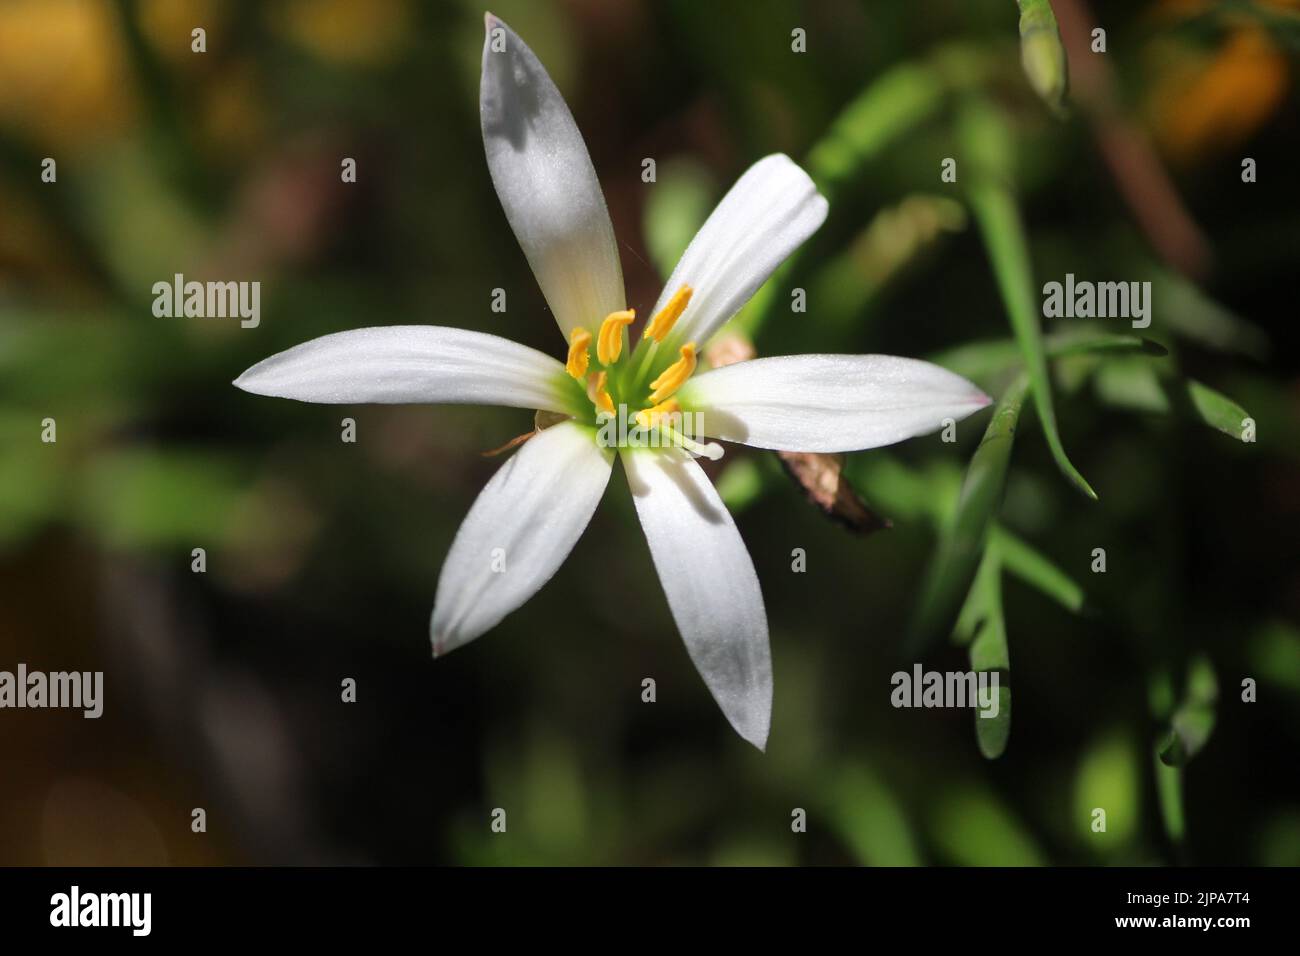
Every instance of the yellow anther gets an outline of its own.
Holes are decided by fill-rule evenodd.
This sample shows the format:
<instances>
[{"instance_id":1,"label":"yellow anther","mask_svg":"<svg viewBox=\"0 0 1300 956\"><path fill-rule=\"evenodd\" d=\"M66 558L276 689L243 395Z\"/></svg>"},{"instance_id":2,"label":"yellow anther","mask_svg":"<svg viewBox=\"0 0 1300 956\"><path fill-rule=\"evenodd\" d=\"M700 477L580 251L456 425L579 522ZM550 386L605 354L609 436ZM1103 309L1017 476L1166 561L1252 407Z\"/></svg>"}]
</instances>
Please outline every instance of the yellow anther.
<instances>
[{"instance_id":1,"label":"yellow anther","mask_svg":"<svg viewBox=\"0 0 1300 956\"><path fill-rule=\"evenodd\" d=\"M644 330L644 337L652 339L657 342L662 342L678 319L687 307L693 294L693 289L688 285L683 285L673 295L665 306L653 317Z\"/></svg>"},{"instance_id":2,"label":"yellow anther","mask_svg":"<svg viewBox=\"0 0 1300 956\"><path fill-rule=\"evenodd\" d=\"M669 367L657 378L650 383L652 391L647 400L651 405L658 405L674 393L690 378L696 367L695 343L688 343L680 348L681 358Z\"/></svg>"},{"instance_id":3,"label":"yellow anther","mask_svg":"<svg viewBox=\"0 0 1300 956\"><path fill-rule=\"evenodd\" d=\"M574 378L581 381L586 374L589 361L588 349L591 339L590 331L582 327L575 327L571 332L569 350L565 368L567 373Z\"/></svg>"},{"instance_id":4,"label":"yellow anther","mask_svg":"<svg viewBox=\"0 0 1300 956\"><path fill-rule=\"evenodd\" d=\"M630 309L609 314L604 320L599 330L597 340L597 355L600 363L607 366L619 360L623 344L623 329L635 319L635 310Z\"/></svg>"},{"instance_id":5,"label":"yellow anther","mask_svg":"<svg viewBox=\"0 0 1300 956\"><path fill-rule=\"evenodd\" d=\"M589 382L589 395L598 412L614 416L615 410L611 396L606 387L607 379L607 372L602 371Z\"/></svg>"},{"instance_id":6,"label":"yellow anther","mask_svg":"<svg viewBox=\"0 0 1300 956\"><path fill-rule=\"evenodd\" d=\"M643 409L636 414L636 421L642 428L649 428L655 425L663 416L675 414L680 412L680 404L674 399L669 399L650 408Z\"/></svg>"}]
</instances>

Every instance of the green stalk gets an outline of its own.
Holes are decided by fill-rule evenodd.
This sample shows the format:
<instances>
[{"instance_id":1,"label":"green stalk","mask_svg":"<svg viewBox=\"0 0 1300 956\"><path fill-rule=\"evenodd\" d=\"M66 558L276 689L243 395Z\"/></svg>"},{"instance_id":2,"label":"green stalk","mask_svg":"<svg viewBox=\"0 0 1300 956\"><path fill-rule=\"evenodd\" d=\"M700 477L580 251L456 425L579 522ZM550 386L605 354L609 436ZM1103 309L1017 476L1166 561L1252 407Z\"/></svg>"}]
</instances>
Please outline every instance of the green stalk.
<instances>
[{"instance_id":1,"label":"green stalk","mask_svg":"<svg viewBox=\"0 0 1300 956\"><path fill-rule=\"evenodd\" d=\"M954 515L943 533L921 588L921 598L909 632L906 650L916 655L938 637L951 631L958 611L971 586L985 549L990 529L1001 500L1016 428L1027 390L1027 377L1022 373L1002 395L965 475Z\"/></svg>"}]
</instances>

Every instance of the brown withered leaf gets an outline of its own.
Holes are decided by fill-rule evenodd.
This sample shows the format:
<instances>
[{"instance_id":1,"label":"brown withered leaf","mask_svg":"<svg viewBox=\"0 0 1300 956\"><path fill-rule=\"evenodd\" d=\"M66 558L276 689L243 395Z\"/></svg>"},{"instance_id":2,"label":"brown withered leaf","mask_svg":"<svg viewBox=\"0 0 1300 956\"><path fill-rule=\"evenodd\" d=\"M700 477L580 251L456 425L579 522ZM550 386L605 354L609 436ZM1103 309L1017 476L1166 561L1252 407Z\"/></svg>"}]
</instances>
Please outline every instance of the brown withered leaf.
<instances>
[{"instance_id":1,"label":"brown withered leaf","mask_svg":"<svg viewBox=\"0 0 1300 956\"><path fill-rule=\"evenodd\" d=\"M803 489L810 502L817 506L829 518L852 532L863 535L891 527L891 522L870 509L843 475L843 455L837 454L777 451L778 456L791 479Z\"/></svg>"}]
</instances>

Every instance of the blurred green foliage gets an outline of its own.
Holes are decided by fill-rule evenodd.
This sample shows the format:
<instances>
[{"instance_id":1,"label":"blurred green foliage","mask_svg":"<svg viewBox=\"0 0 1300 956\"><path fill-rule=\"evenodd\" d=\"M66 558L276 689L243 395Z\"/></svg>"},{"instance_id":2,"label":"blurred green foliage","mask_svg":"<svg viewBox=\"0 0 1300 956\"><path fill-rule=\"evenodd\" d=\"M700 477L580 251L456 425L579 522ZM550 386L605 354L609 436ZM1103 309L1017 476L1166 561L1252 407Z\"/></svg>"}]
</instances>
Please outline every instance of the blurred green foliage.
<instances>
[{"instance_id":1,"label":"blurred green foliage","mask_svg":"<svg viewBox=\"0 0 1300 956\"><path fill-rule=\"evenodd\" d=\"M428 659L425 626L441 557L480 484L496 465L478 456L531 424L500 409L322 408L253 398L228 384L266 354L326 332L375 324L428 322L497 331L558 354L551 321L501 212L483 162L476 105L482 2L15 2L0 7L0 659L111 670L111 712L93 728L21 726L1 758L0 863L52 859L29 809L69 775L94 777L140 806L172 861L865 864L1300 863L1300 802L1292 778L1300 705L1300 396L1292 301L1300 187L1292 177L1298 16L1292 3L1069 3L1107 24L1109 104L1070 72L1080 66L1061 2L1054 23L1027 30L1010 0L563 3L505 0L492 8L525 37L555 76L590 143L625 258L630 304L642 310L718 197L749 162L780 149L804 163L832 204L827 223L723 333L743 336L762 354L837 350L929 356L976 381L998 400L990 415L938 436L847 457L844 474L865 500L893 523L865 539L848 534L808 506L771 455L732 448L714 474L760 572L777 675L773 735L766 756L750 752L725 727L682 651L625 496L610 495L571 561L528 607L436 666ZM150 314L150 285L175 273L261 279L263 325L160 319ZM998 720L888 706L891 673L911 666L999 671L1003 706ZM1212 272L1168 261L1161 221L1106 159L1108 143L1149 151L1215 255ZM1040 284L1065 274L1153 283L1153 324L1057 319L1043 327ZM188 807L214 807L226 836L197 851L188 832ZM340 714L339 680L355 676L361 692ZM339 443L339 417L357 419L360 441ZM58 157L58 184L41 184L39 160ZM358 183L340 184L342 156L358 158ZM790 315L790 288L808 290L808 312ZM189 53L190 28L207 27L205 55ZM659 158L657 183L640 181L641 158ZM209 572L190 573L191 548L207 549ZM505 316L489 311L490 289L506 288ZM130 844L103 849L110 862L134 861ZM655 676L660 696L640 702L640 680ZM807 30L808 53L791 52L791 29ZM57 419L58 443L41 442L42 419ZM791 574L791 548L804 548L808 571ZM1051 15L1047 2L1019 4L1024 17ZM1260 180L1246 185L1243 156L1258 160ZM1241 681L1258 680L1258 701L1242 701ZM489 828L495 808L507 811L507 834ZM806 833L791 831L791 811L807 810ZM1010 722L1010 662L1015 657L1015 727ZM942 160L956 158L956 182L941 179Z\"/></svg>"}]
</instances>

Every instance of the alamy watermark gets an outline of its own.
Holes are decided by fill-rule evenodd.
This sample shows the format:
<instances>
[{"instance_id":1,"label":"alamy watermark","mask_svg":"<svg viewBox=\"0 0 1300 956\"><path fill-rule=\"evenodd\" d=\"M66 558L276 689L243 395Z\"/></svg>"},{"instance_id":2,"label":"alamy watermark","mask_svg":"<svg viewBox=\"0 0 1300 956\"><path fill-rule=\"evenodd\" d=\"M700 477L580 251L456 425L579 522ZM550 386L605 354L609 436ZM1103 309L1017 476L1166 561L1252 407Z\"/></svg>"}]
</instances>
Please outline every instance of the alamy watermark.
<instances>
[{"instance_id":1,"label":"alamy watermark","mask_svg":"<svg viewBox=\"0 0 1300 956\"><path fill-rule=\"evenodd\" d=\"M25 663L18 663L16 672L0 671L0 708L51 708L83 710L83 718L98 719L103 713L103 672L55 672L29 671Z\"/></svg>"},{"instance_id":2,"label":"alamy watermark","mask_svg":"<svg viewBox=\"0 0 1300 956\"><path fill-rule=\"evenodd\" d=\"M1076 281L1073 273L1067 273L1064 283L1054 281L1044 284L1042 315L1047 318L1119 318L1130 319L1132 328L1143 329L1149 327L1151 320L1151 281L1109 282Z\"/></svg>"},{"instance_id":3,"label":"alamy watermark","mask_svg":"<svg viewBox=\"0 0 1300 956\"><path fill-rule=\"evenodd\" d=\"M956 672L923 671L921 664L916 663L911 672L897 671L891 676L891 704L896 708L978 708L980 718L996 718L1000 712L999 689L999 675L998 671Z\"/></svg>"},{"instance_id":4,"label":"alamy watermark","mask_svg":"<svg viewBox=\"0 0 1300 956\"><path fill-rule=\"evenodd\" d=\"M664 448L675 447L712 457L711 446L703 446L699 440L704 438L704 412L684 412L677 410L649 415L646 410L630 413L627 405L620 404L616 414L599 414L597 420L597 443L603 448Z\"/></svg>"},{"instance_id":5,"label":"alamy watermark","mask_svg":"<svg viewBox=\"0 0 1300 956\"><path fill-rule=\"evenodd\" d=\"M152 310L154 317L240 318L242 328L256 328L260 322L260 281L186 281L182 273L176 273L171 282L161 281L152 284L154 299Z\"/></svg>"},{"instance_id":6,"label":"alamy watermark","mask_svg":"<svg viewBox=\"0 0 1300 956\"><path fill-rule=\"evenodd\" d=\"M68 893L57 893L51 896L50 925L54 927L130 927L134 936L148 936L151 931L151 893L82 893L78 885L72 885Z\"/></svg>"}]
</instances>

